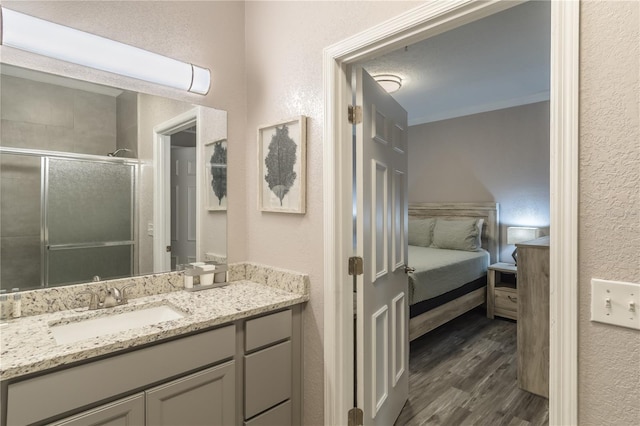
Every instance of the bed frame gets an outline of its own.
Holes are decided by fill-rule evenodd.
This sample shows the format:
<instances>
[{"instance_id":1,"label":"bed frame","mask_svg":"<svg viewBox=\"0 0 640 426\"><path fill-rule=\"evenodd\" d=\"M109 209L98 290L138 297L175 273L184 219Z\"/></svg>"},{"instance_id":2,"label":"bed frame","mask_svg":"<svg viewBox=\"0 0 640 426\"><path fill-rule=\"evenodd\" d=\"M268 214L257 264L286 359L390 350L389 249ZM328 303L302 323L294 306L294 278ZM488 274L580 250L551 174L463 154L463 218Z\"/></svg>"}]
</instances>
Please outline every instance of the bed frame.
<instances>
[{"instance_id":1,"label":"bed frame","mask_svg":"<svg viewBox=\"0 0 640 426\"><path fill-rule=\"evenodd\" d=\"M409 203L408 214L410 218L449 217L471 217L484 219L482 235L482 247L490 253L490 264L496 263L498 258L499 212L499 204L494 202L484 202L482 203ZM486 299L486 285L480 288L422 314L409 319L409 340L411 341L470 310L485 303Z\"/></svg>"}]
</instances>

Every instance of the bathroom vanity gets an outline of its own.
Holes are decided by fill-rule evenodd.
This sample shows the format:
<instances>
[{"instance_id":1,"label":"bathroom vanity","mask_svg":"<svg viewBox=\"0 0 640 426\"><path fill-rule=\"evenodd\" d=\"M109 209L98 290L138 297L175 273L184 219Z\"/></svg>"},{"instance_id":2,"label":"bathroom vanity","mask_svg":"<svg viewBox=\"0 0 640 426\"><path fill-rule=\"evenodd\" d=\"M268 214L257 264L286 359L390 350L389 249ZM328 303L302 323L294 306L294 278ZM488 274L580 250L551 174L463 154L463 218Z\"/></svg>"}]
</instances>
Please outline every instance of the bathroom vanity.
<instances>
[{"instance_id":1,"label":"bathroom vanity","mask_svg":"<svg viewBox=\"0 0 640 426\"><path fill-rule=\"evenodd\" d=\"M292 293L270 286L242 279L224 287L193 293L181 291L138 298L124 306L96 311L82 309L50 313L12 320L2 328L2 359L0 365L2 393L2 425L50 424L55 425L234 425L301 424L302 360L302 304L308 300L308 294ZM58 344L50 328L59 324L79 322L106 315L117 315L118 311L133 311L163 304L184 313L183 317L138 328L63 344Z\"/></svg>"}]
</instances>

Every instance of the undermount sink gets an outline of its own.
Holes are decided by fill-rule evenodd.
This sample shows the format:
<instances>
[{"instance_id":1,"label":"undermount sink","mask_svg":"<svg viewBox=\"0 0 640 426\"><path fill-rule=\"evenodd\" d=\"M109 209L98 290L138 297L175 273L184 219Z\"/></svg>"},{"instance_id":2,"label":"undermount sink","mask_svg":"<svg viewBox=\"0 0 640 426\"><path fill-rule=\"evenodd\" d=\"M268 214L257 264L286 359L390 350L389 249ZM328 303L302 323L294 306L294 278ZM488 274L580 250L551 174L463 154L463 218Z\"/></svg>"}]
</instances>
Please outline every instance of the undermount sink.
<instances>
[{"instance_id":1,"label":"undermount sink","mask_svg":"<svg viewBox=\"0 0 640 426\"><path fill-rule=\"evenodd\" d=\"M143 307L136 310L109 315L102 316L97 318L87 318L64 324L50 325L49 327L58 345L68 344L96 337L138 328L163 322L183 318L186 314L167 305L159 305L161 306Z\"/></svg>"}]
</instances>

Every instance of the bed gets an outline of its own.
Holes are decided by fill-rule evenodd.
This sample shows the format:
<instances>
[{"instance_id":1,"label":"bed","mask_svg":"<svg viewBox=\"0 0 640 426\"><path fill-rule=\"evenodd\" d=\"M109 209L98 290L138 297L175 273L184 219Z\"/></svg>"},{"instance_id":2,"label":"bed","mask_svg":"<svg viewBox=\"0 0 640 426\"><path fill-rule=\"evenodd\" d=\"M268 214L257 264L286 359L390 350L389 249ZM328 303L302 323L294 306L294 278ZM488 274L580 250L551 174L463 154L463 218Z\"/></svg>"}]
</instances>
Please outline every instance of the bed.
<instances>
[{"instance_id":1,"label":"bed","mask_svg":"<svg viewBox=\"0 0 640 426\"><path fill-rule=\"evenodd\" d=\"M486 283L487 269L490 264L497 262L498 248L498 228L499 206L493 203L409 203L409 248L408 257L409 265L415 270L409 273L409 301L410 307L409 338L413 340L458 316L484 303L486 299Z\"/></svg>"}]
</instances>

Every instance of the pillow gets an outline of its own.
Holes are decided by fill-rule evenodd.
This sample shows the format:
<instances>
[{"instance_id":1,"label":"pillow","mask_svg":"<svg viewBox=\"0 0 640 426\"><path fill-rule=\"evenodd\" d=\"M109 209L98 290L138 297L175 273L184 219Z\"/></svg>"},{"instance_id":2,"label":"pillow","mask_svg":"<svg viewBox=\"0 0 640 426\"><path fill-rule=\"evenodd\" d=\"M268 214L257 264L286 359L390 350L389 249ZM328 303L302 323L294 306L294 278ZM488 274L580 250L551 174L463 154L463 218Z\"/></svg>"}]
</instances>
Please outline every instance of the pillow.
<instances>
[{"instance_id":1,"label":"pillow","mask_svg":"<svg viewBox=\"0 0 640 426\"><path fill-rule=\"evenodd\" d=\"M432 243L432 247L444 249L449 249L469 251L477 251L481 249L481 223L482 219L475 219L477 218L456 220L452 219L439 219L436 222L433 232Z\"/></svg>"},{"instance_id":2,"label":"pillow","mask_svg":"<svg viewBox=\"0 0 640 426\"><path fill-rule=\"evenodd\" d=\"M409 219L408 224L408 245L428 247L431 246L433 229L436 222L436 218L426 218L422 219Z\"/></svg>"}]
</instances>

